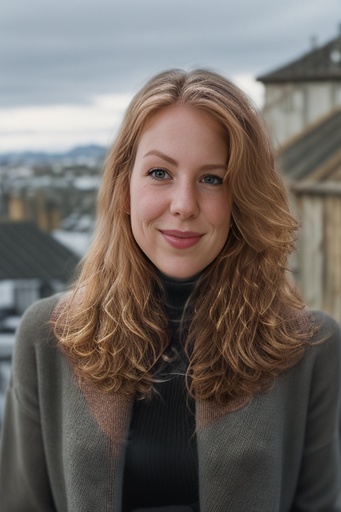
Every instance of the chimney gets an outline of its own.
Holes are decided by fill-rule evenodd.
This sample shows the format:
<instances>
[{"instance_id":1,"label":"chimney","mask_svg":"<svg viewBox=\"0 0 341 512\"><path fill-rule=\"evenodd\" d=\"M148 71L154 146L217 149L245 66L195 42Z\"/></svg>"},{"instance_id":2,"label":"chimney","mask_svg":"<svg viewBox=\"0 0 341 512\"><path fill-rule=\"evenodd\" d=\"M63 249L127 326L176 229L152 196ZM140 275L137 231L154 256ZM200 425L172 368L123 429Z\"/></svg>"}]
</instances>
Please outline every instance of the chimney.
<instances>
[{"instance_id":1,"label":"chimney","mask_svg":"<svg viewBox=\"0 0 341 512\"><path fill-rule=\"evenodd\" d=\"M318 40L316 35L312 35L314 36L311 36L311 50L316 50L318 47Z\"/></svg>"}]
</instances>

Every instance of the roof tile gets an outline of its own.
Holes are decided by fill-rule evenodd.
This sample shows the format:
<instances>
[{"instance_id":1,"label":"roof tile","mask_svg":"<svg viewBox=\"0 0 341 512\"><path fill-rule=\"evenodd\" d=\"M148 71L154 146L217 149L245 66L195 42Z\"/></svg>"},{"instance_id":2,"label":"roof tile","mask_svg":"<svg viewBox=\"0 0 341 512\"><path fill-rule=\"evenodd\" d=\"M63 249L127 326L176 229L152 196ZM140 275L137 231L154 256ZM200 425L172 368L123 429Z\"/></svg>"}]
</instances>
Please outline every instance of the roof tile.
<instances>
[{"instance_id":1,"label":"roof tile","mask_svg":"<svg viewBox=\"0 0 341 512\"><path fill-rule=\"evenodd\" d=\"M62 245L50 235L39 230L35 224L28 222L20 222L0 221L0 280L11 279L41 279L45 280L56 279L67 283L72 277L79 260L77 256L67 248Z\"/></svg>"}]
</instances>

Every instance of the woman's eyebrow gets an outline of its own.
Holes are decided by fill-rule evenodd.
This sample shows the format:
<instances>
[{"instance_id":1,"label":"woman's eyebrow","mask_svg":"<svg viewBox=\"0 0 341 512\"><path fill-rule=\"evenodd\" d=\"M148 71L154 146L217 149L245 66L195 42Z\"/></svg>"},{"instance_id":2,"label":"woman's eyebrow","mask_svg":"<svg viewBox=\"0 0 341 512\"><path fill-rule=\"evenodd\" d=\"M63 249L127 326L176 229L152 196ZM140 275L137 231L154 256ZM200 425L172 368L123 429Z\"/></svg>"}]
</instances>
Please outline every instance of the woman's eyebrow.
<instances>
[{"instance_id":1,"label":"woman's eyebrow","mask_svg":"<svg viewBox=\"0 0 341 512\"><path fill-rule=\"evenodd\" d=\"M178 161L177 161L171 157L160 151L155 149L156 150L152 150L145 154L143 158L150 156L157 156L166 161L172 165L178 167L179 165ZM200 170L208 170L221 169L226 170L227 164L223 163L216 163L218 164L212 163L214 164L206 164L200 167Z\"/></svg>"},{"instance_id":2,"label":"woman's eyebrow","mask_svg":"<svg viewBox=\"0 0 341 512\"><path fill-rule=\"evenodd\" d=\"M144 155L144 158L150 156L157 156L171 164L175 166L178 166L179 164L178 162L164 153L160 151L155 149L150 151Z\"/></svg>"}]
</instances>

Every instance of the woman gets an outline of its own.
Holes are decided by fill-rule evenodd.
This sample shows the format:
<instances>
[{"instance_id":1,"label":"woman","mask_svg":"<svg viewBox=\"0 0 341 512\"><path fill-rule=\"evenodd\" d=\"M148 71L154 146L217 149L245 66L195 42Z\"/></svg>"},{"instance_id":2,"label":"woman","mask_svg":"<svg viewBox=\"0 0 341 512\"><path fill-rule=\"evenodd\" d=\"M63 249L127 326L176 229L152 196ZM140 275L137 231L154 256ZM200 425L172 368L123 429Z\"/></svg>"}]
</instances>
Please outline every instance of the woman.
<instances>
[{"instance_id":1,"label":"woman","mask_svg":"<svg viewBox=\"0 0 341 512\"><path fill-rule=\"evenodd\" d=\"M287 259L292 250L297 224L290 213L285 188L275 168L272 151L256 111L238 88L222 76L203 70L186 73L175 69L153 77L133 99L107 161L98 201L98 222L94 240L71 292L38 302L27 311L19 328L2 438L0 487L3 512L78 511L195 511L207 512L338 511L340 459L338 444L340 369L340 331L335 321L320 312L309 313L287 277Z\"/></svg>"}]
</instances>

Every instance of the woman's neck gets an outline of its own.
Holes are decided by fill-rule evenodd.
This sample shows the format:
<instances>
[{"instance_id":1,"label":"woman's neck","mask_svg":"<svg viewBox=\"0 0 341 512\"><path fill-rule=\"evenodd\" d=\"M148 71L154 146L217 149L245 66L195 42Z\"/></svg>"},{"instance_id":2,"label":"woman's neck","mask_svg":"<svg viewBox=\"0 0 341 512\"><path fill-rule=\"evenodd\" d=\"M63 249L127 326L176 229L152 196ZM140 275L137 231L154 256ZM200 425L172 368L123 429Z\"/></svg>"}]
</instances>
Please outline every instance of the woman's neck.
<instances>
[{"instance_id":1,"label":"woman's neck","mask_svg":"<svg viewBox=\"0 0 341 512\"><path fill-rule=\"evenodd\" d=\"M200 276L200 274L185 280L178 280L171 277L165 275L159 272L159 276L164 286L166 298L166 304L168 308L168 312L171 320L180 320L187 302L194 289L197 282Z\"/></svg>"}]
</instances>

